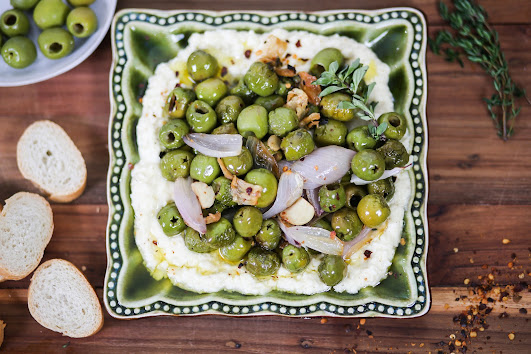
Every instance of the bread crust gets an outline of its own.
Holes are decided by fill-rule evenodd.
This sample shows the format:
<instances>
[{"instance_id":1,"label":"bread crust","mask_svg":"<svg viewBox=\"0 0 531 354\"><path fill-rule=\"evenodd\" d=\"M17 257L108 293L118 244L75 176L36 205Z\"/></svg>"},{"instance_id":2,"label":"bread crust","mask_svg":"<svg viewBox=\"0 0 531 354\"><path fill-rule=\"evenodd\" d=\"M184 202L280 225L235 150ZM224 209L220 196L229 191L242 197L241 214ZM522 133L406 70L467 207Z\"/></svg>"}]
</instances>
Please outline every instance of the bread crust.
<instances>
[{"instance_id":1,"label":"bread crust","mask_svg":"<svg viewBox=\"0 0 531 354\"><path fill-rule=\"evenodd\" d=\"M0 321L0 348L1 348L4 338L4 329L6 326L6 325L1 319Z\"/></svg>"},{"instance_id":2,"label":"bread crust","mask_svg":"<svg viewBox=\"0 0 531 354\"><path fill-rule=\"evenodd\" d=\"M30 313L35 320L44 327L47 328L43 323L43 319L37 316L35 312L36 308L35 307L34 296L39 295L32 292L32 286L35 278L39 276L40 272L44 270L55 263L61 263L69 267L78 276L83 279L89 289L90 296L94 302L98 304L99 312L99 326L87 334L80 336L73 336L68 334L62 333L65 337L66 336L74 338L79 338L88 337L93 335L100 331L104 324L104 320L102 308L100 302L96 293L94 289L85 276L77 267L70 262L62 259L52 259L45 262L39 266L32 276L28 290L28 306Z\"/></svg>"}]
</instances>

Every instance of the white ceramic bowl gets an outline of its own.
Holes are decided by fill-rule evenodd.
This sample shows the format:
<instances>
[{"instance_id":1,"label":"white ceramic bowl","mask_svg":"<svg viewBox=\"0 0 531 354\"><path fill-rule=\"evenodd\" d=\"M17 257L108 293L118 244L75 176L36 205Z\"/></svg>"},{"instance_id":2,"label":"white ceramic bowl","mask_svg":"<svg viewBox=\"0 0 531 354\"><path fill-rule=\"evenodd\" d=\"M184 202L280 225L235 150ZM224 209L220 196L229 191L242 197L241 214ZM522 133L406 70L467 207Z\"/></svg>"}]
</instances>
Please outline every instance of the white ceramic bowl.
<instances>
[{"instance_id":1,"label":"white ceramic bowl","mask_svg":"<svg viewBox=\"0 0 531 354\"><path fill-rule=\"evenodd\" d=\"M31 27L29 35L37 49L37 57L34 63L23 69L15 69L7 65L1 57L0 60L0 87L21 86L43 81L59 75L66 72L75 67L91 55L102 41L106 34L109 28L116 8L117 0L97 0L90 6L98 17L98 29L94 34L87 38L82 39L76 38L74 51L64 58L54 60L46 58L40 51L37 44L37 38L41 31L34 23L32 17L32 11L25 12L30 19ZM8 0L0 0L0 14L7 10L12 8Z\"/></svg>"}]
</instances>

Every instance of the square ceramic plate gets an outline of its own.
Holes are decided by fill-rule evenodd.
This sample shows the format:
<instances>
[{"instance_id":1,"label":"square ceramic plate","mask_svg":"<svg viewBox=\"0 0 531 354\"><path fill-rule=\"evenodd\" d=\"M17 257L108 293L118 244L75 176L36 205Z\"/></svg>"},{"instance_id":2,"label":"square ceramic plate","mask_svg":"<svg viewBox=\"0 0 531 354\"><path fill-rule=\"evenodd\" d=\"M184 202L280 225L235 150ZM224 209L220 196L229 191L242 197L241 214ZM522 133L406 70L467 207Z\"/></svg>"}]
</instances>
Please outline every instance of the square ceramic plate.
<instances>
[{"instance_id":1,"label":"square ceramic plate","mask_svg":"<svg viewBox=\"0 0 531 354\"><path fill-rule=\"evenodd\" d=\"M106 240L108 264L104 288L104 297L106 308L112 316L125 319L145 316L218 314L235 316L256 315L369 317L390 317L403 318L421 316L429 310L430 300L426 271L426 262L428 239L426 210L427 186L426 157L427 153L425 48L426 44L426 21L419 11L409 8L393 8L374 11L349 10L309 13L289 12L214 12L192 11L165 12L135 9L123 10L116 14L112 27L113 61L110 76L110 90L111 112L109 127L110 166L108 176L109 219ZM130 169L138 160L136 142L136 124L142 110L141 101L147 82L157 64L170 60L186 43L190 33L225 28L263 32L279 27L291 30L301 30L326 35L337 33L354 39L369 46L391 69L389 85L395 100L395 110L407 116L410 131L414 133L411 148L415 166L408 171L414 188L404 220L403 241L398 247L388 277L377 286L365 288L357 294L329 292L308 296L275 291L263 296L252 296L223 291L209 294L198 294L173 286L168 279L154 280L143 264L141 255L135 244L133 226L134 215L130 201Z\"/></svg>"}]
</instances>

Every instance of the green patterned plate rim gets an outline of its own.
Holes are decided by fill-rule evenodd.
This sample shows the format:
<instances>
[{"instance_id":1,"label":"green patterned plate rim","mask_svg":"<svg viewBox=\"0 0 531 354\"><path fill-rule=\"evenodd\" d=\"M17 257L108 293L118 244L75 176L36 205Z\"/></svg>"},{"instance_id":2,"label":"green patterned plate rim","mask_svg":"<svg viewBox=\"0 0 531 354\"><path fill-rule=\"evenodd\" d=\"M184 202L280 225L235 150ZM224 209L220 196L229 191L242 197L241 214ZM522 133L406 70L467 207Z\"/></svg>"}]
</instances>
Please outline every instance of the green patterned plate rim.
<instances>
[{"instance_id":1,"label":"green patterned plate rim","mask_svg":"<svg viewBox=\"0 0 531 354\"><path fill-rule=\"evenodd\" d=\"M319 12L261 12L161 11L142 9L125 9L116 14L111 28L113 61L110 73L110 95L111 109L108 138L110 159L107 190L109 213L106 238L108 264L104 284L104 303L111 316L124 319L162 315L195 315L214 314L234 316L263 315L299 316L380 317L409 318L424 315L430 308L430 294L427 280L426 263L428 244L428 232L426 208L428 192L426 163L428 139L426 116L427 80L425 63L426 41L426 22L422 12L412 8L389 8L378 10L339 10ZM138 158L136 147L136 122L142 111L140 99L156 65L172 58L191 32L225 28L263 32L276 28L305 31L328 35L337 33L348 36L369 46L391 69L389 85L395 99L395 109L407 117L410 131L414 134L411 145L414 167L408 171L413 190L404 219L403 241L398 247L388 276L377 286L363 289L356 295L330 292L308 296L274 292L261 296L250 296L234 293L195 294L175 287L166 279L156 280L149 275L134 242L133 213L130 201L130 172Z\"/></svg>"}]
</instances>

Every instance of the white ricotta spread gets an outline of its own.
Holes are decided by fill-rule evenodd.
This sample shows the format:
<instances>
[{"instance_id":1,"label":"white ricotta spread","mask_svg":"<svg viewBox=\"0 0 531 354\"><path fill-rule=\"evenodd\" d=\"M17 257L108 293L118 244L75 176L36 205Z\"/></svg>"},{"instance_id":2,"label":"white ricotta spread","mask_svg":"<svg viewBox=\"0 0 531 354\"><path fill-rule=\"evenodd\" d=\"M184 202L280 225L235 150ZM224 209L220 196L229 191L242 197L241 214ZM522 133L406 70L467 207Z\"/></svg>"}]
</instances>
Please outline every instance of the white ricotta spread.
<instances>
[{"instance_id":1,"label":"white ricotta spread","mask_svg":"<svg viewBox=\"0 0 531 354\"><path fill-rule=\"evenodd\" d=\"M188 250L182 236L167 237L156 219L158 211L172 200L173 183L163 178L159 166L159 154L162 149L158 139L158 131L165 121L163 110L166 97L184 75L176 76L176 71L184 70L187 58L194 51L199 49L207 51L216 57L220 65L228 68L228 77L234 79L242 77L250 66L258 57L256 53L270 34L289 41L287 52L291 54L289 63L299 71L308 71L311 58L320 50L327 47L339 48L349 63L359 57L362 63L370 66L366 76L367 83L376 82L375 88L371 95L371 100L378 101L376 116L393 110L393 98L388 86L389 68L367 47L349 38L337 35L323 36L298 31L292 32L278 29L269 33L239 32L231 30L220 30L191 35L187 47L179 52L178 56L169 62L160 64L149 81L147 90L143 99L143 111L137 127L137 142L140 159L132 171L131 190L131 200L135 215L135 239L146 266L156 277L167 276L176 286L196 292L214 292L222 290L233 291L245 294L264 294L273 290L304 294L313 294L328 291L329 287L320 280L317 271L321 259L316 256L302 273L292 274L282 266L276 275L258 279L236 264L230 264L222 260L217 252L202 254ZM347 275L334 289L339 292L355 293L367 286L374 286L386 277L402 232L404 215L411 193L410 179L407 173L400 173L395 184L395 195L389 204L391 211L386 230L353 255L349 262ZM410 145L410 133L401 140L408 149ZM372 253L369 259L363 255L368 248ZM248 50L252 50L249 59L243 54ZM188 86L183 79L182 86Z\"/></svg>"}]
</instances>

